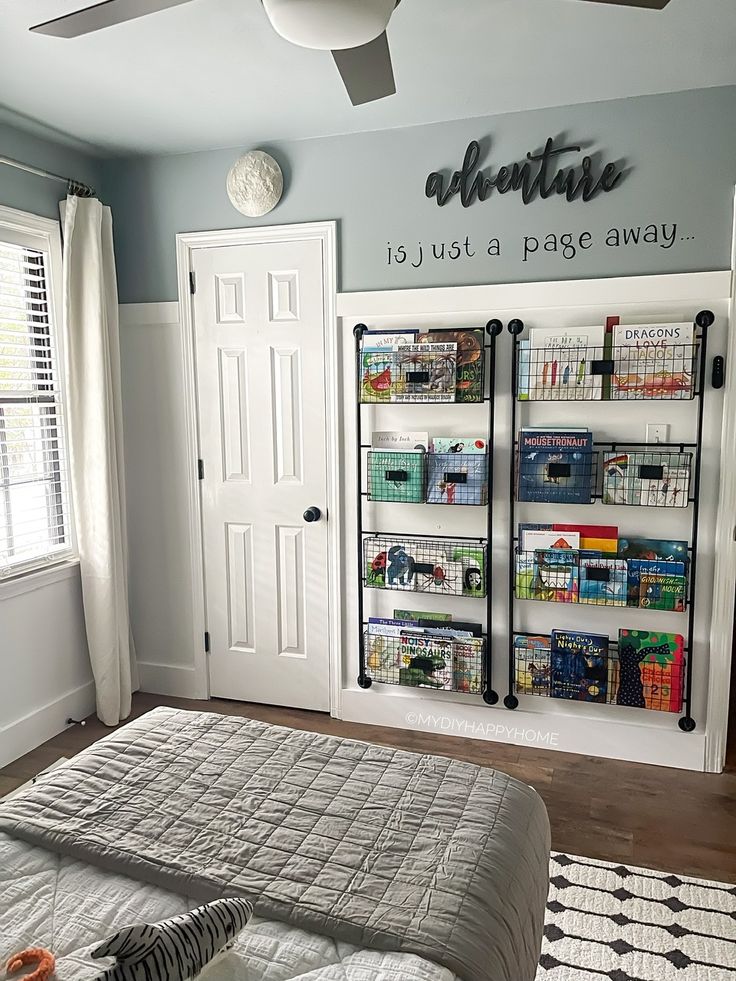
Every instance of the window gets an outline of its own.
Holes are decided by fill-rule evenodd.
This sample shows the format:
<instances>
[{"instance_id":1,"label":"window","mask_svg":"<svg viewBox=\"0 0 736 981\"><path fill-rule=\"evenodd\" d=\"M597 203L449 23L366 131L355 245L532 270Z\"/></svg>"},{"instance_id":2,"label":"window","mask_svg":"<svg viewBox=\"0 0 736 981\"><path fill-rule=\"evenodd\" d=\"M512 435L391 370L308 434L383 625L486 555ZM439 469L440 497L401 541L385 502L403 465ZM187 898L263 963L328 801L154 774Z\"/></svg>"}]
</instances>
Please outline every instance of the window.
<instances>
[{"instance_id":1,"label":"window","mask_svg":"<svg viewBox=\"0 0 736 981\"><path fill-rule=\"evenodd\" d=\"M70 556L73 548L70 502L57 325L51 291L51 249L44 249L44 236L37 233L26 236L0 222L0 580Z\"/></svg>"}]
</instances>

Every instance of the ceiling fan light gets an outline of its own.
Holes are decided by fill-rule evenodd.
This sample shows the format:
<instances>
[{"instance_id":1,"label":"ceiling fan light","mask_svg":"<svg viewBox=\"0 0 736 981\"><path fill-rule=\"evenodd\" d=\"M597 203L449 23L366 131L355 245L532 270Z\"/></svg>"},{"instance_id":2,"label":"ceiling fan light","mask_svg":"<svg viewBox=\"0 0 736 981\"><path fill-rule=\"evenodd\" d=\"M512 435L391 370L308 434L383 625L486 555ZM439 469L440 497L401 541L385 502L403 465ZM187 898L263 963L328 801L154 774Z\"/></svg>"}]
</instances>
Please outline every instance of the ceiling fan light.
<instances>
[{"instance_id":1,"label":"ceiling fan light","mask_svg":"<svg viewBox=\"0 0 736 981\"><path fill-rule=\"evenodd\" d=\"M280 36L294 44L308 48L326 50L337 50L358 47L371 41L383 33L396 6L396 0L263 0L265 11L273 27Z\"/></svg>"}]
</instances>

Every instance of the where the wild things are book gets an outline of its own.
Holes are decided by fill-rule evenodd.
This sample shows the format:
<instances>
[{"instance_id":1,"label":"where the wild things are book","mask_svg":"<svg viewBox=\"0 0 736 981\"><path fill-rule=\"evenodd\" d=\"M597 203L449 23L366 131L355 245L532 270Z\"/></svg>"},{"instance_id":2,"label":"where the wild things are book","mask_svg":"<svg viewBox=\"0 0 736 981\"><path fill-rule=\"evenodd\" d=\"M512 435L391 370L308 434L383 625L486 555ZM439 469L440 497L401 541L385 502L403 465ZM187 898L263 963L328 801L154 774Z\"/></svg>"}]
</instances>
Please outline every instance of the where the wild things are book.
<instances>
[{"instance_id":1,"label":"where the wild things are book","mask_svg":"<svg viewBox=\"0 0 736 981\"><path fill-rule=\"evenodd\" d=\"M418 342L434 343L455 342L457 346L456 385L456 402L482 402L484 394L484 331L480 327L461 330L438 330L418 335Z\"/></svg>"}]
</instances>

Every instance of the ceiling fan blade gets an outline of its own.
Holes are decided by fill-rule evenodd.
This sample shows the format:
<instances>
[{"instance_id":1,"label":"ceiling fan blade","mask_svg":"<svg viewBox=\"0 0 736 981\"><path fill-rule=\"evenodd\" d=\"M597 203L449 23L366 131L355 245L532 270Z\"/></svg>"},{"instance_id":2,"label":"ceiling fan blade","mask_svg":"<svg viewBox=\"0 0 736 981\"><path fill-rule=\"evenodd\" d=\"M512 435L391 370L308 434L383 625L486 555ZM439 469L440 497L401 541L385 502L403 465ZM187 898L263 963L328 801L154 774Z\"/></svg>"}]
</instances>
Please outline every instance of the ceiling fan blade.
<instances>
[{"instance_id":1,"label":"ceiling fan blade","mask_svg":"<svg viewBox=\"0 0 736 981\"><path fill-rule=\"evenodd\" d=\"M589 0L592 2L605 3L615 5L641 8L657 10L663 10L671 0Z\"/></svg>"},{"instance_id":2,"label":"ceiling fan blade","mask_svg":"<svg viewBox=\"0 0 736 981\"><path fill-rule=\"evenodd\" d=\"M171 7L189 2L191 0L104 0L97 4L31 27L32 32L58 37L69 38L89 33Z\"/></svg>"},{"instance_id":3,"label":"ceiling fan blade","mask_svg":"<svg viewBox=\"0 0 736 981\"><path fill-rule=\"evenodd\" d=\"M352 105L357 106L395 94L396 90L387 34L384 32L373 40L359 47L332 51L333 57L349 96Z\"/></svg>"}]
</instances>

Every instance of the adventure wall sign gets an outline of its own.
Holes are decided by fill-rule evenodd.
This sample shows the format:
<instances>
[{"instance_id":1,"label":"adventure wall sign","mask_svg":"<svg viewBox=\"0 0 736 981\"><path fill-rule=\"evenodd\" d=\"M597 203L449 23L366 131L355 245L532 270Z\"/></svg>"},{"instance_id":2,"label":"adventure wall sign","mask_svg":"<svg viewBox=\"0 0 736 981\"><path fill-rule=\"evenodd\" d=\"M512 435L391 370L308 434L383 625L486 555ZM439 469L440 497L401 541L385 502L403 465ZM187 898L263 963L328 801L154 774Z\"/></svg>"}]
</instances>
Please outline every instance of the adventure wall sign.
<instances>
[{"instance_id":1,"label":"adventure wall sign","mask_svg":"<svg viewBox=\"0 0 736 981\"><path fill-rule=\"evenodd\" d=\"M578 165L560 167L562 155L581 152L582 147L574 145L555 146L554 138L550 137L541 152L528 152L524 163L501 166L495 174L490 169L487 174L477 167L481 152L479 141L471 141L466 150L461 169L454 173L445 187L445 176L438 172L428 174L425 187L426 197L435 199L439 206L444 206L454 195L459 194L462 205L467 208L475 201L486 201L492 193L505 194L512 191L519 192L525 205L537 198L545 199L555 194L564 195L569 202L579 198L587 202L601 192L608 192L617 187L624 173L615 163L610 162L597 169L590 156L584 156Z\"/></svg>"}]
</instances>

